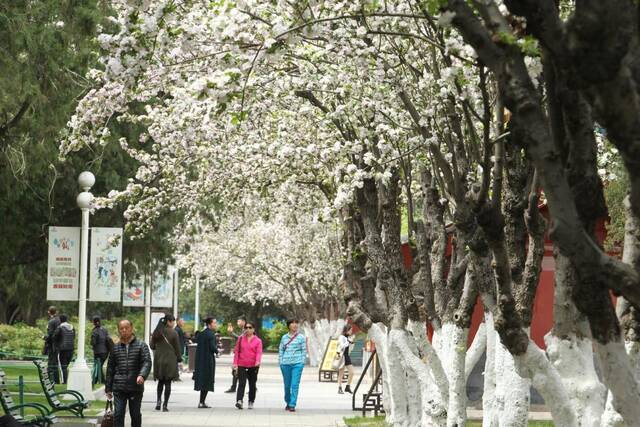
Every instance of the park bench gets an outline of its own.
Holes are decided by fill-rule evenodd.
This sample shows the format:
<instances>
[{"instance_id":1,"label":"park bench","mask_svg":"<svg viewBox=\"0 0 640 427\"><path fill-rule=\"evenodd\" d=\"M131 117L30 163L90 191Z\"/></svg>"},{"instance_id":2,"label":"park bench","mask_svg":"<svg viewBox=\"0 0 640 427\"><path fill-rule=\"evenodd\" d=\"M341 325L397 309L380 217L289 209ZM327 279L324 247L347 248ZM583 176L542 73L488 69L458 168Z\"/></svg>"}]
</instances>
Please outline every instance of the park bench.
<instances>
[{"instance_id":1,"label":"park bench","mask_svg":"<svg viewBox=\"0 0 640 427\"><path fill-rule=\"evenodd\" d=\"M51 414L48 408L41 404L37 403L31 403L15 404L7 383L5 380L5 372L0 368L0 405L5 413L15 418L20 424L31 425L35 425L43 427L48 427L53 425L56 421L55 415ZM39 414L37 415L21 416L20 409L31 408L38 410Z\"/></svg>"},{"instance_id":2,"label":"park bench","mask_svg":"<svg viewBox=\"0 0 640 427\"><path fill-rule=\"evenodd\" d=\"M89 401L85 400L83 396L79 392L72 390L68 390L57 392L55 390L53 382L50 380L46 362L38 360L33 361L37 368L40 380L40 382L47 400L52 409L52 412L67 411L72 413L76 416L84 418L83 410L89 407ZM76 400L70 403L64 403L59 400L57 396L67 395L72 396Z\"/></svg>"}]
</instances>

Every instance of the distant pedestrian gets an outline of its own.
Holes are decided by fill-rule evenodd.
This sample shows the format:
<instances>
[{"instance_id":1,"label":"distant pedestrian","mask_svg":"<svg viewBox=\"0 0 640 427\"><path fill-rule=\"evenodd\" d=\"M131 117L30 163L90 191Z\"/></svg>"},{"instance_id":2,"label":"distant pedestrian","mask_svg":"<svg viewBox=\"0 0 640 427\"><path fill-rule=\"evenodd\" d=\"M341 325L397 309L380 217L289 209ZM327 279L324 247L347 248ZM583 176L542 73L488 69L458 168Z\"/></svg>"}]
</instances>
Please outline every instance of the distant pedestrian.
<instances>
[{"instance_id":1,"label":"distant pedestrian","mask_svg":"<svg viewBox=\"0 0 640 427\"><path fill-rule=\"evenodd\" d=\"M238 378L238 385L235 405L238 409L242 409L246 383L249 382L248 409L253 409L256 395L256 388L257 378L263 350L261 339L255 335L255 325L251 322L245 322L244 333L238 338L234 351L234 357L233 366Z\"/></svg>"},{"instance_id":2,"label":"distant pedestrian","mask_svg":"<svg viewBox=\"0 0 640 427\"><path fill-rule=\"evenodd\" d=\"M185 355L185 350L186 352L188 342L187 338L183 329L185 323L183 319L182 318L178 318L176 322L176 325L175 330L178 335L179 342L180 346L180 353L182 357Z\"/></svg>"},{"instance_id":3,"label":"distant pedestrian","mask_svg":"<svg viewBox=\"0 0 640 427\"><path fill-rule=\"evenodd\" d=\"M54 333L54 341L58 355L59 362L62 373L62 382L66 384L68 380L68 367L73 357L75 345L75 331L72 326L68 321L68 316L64 314L60 314L60 324Z\"/></svg>"},{"instance_id":4,"label":"distant pedestrian","mask_svg":"<svg viewBox=\"0 0 640 427\"><path fill-rule=\"evenodd\" d=\"M48 356L48 374L50 379L56 383L60 383L59 368L58 355L56 347L55 349L54 334L60 324L60 320L57 314L57 310L55 306L49 306L48 313L49 319L47 325L47 333L45 337L44 354Z\"/></svg>"},{"instance_id":5,"label":"distant pedestrian","mask_svg":"<svg viewBox=\"0 0 640 427\"><path fill-rule=\"evenodd\" d=\"M243 314L237 318L236 323L240 331L239 333L236 333L231 323L229 323L227 327L227 331L230 335L236 339L236 345L239 338L244 334L244 330L246 323L246 318ZM236 391L238 380L237 370L232 369L232 384L230 388L224 392L226 393L235 393Z\"/></svg>"},{"instance_id":6,"label":"distant pedestrian","mask_svg":"<svg viewBox=\"0 0 640 427\"><path fill-rule=\"evenodd\" d=\"M339 337L338 346L338 353L344 358L344 362L338 371L338 394L344 394L344 392L353 393L350 387L353 377L353 367L349 352L350 347L353 343L352 337L353 333L352 325L345 325L343 329L342 333ZM345 369L347 369L348 375L347 384L344 391L342 390L343 374Z\"/></svg>"},{"instance_id":7,"label":"distant pedestrian","mask_svg":"<svg viewBox=\"0 0 640 427\"><path fill-rule=\"evenodd\" d=\"M101 324L101 320L99 316L96 316L92 319L94 326L91 336L91 344L94 355L94 370L92 378L93 384L102 383L104 382L103 370L103 366L113 348L113 342L108 332Z\"/></svg>"},{"instance_id":8,"label":"distant pedestrian","mask_svg":"<svg viewBox=\"0 0 640 427\"><path fill-rule=\"evenodd\" d=\"M282 337L279 347L279 362L284 381L284 396L286 404L285 410L295 412L300 381L308 350L308 345L307 340L303 335L298 332L298 321L294 319L287 320L287 325L289 332Z\"/></svg>"},{"instance_id":9,"label":"distant pedestrian","mask_svg":"<svg viewBox=\"0 0 640 427\"><path fill-rule=\"evenodd\" d=\"M200 391L200 396L198 408L209 408L205 401L209 391L214 391L215 375L216 362L215 357L218 352L215 336L215 331L217 327L216 319L209 317L205 319L206 328L197 334L197 343L195 363L195 368L193 376L194 382L194 390Z\"/></svg>"},{"instance_id":10,"label":"distant pedestrian","mask_svg":"<svg viewBox=\"0 0 640 427\"><path fill-rule=\"evenodd\" d=\"M108 400L114 399L114 427L125 427L125 414L128 403L131 420L131 427L142 427L141 405L144 389L144 382L150 373L151 365L151 358L149 348L145 342L138 340L133 333L133 325L129 320L124 319L119 322L118 327L120 339L119 343L115 345L108 362L105 390Z\"/></svg>"},{"instance_id":11,"label":"distant pedestrian","mask_svg":"<svg viewBox=\"0 0 640 427\"><path fill-rule=\"evenodd\" d=\"M170 397L172 381L179 379L178 362L181 358L179 338L177 333L174 329L175 323L175 317L170 314L166 314L158 323L151 337L151 348L154 352L153 372L154 378L157 382L157 391L156 410L160 410L162 404L162 412L168 412L168 402ZM162 400L163 390L164 392L164 403Z\"/></svg>"}]
</instances>

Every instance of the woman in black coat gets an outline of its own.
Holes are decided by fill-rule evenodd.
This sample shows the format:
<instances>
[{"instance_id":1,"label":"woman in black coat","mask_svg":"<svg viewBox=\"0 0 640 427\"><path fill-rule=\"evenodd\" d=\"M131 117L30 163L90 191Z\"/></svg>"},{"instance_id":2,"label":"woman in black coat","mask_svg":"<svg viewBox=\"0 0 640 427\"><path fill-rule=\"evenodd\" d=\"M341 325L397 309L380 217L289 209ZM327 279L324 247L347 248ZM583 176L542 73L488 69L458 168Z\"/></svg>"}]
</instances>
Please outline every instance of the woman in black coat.
<instances>
[{"instance_id":1,"label":"woman in black coat","mask_svg":"<svg viewBox=\"0 0 640 427\"><path fill-rule=\"evenodd\" d=\"M210 408L204 402L209 391L214 391L215 371L215 356L218 352L214 330L218 329L216 319L209 317L205 320L206 328L197 335L197 343L195 363L195 370L193 376L195 382L194 387L195 391L200 391L200 399L198 408Z\"/></svg>"}]
</instances>

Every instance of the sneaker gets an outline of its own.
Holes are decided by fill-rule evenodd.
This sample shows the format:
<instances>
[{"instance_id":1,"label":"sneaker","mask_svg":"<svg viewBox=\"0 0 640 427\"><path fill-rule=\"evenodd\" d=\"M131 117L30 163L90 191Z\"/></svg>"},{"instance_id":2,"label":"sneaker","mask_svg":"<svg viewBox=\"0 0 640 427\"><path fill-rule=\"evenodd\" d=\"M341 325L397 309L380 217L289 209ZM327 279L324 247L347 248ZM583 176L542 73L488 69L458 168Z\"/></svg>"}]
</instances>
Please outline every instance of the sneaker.
<instances>
[{"instance_id":1,"label":"sneaker","mask_svg":"<svg viewBox=\"0 0 640 427\"><path fill-rule=\"evenodd\" d=\"M206 404L204 403L199 403L198 406L198 408L209 408L211 407Z\"/></svg>"},{"instance_id":2,"label":"sneaker","mask_svg":"<svg viewBox=\"0 0 640 427\"><path fill-rule=\"evenodd\" d=\"M338 394L344 394L344 392L341 386L340 388L339 386L338 390Z\"/></svg>"},{"instance_id":3,"label":"sneaker","mask_svg":"<svg viewBox=\"0 0 640 427\"><path fill-rule=\"evenodd\" d=\"M161 402L162 401L158 400L156 406L155 405L155 410L158 411L161 409Z\"/></svg>"},{"instance_id":4,"label":"sneaker","mask_svg":"<svg viewBox=\"0 0 640 427\"><path fill-rule=\"evenodd\" d=\"M240 410L244 409L243 408L243 404L241 400L238 400L235 405L236 408Z\"/></svg>"},{"instance_id":5,"label":"sneaker","mask_svg":"<svg viewBox=\"0 0 640 427\"><path fill-rule=\"evenodd\" d=\"M253 409L254 403L255 402L249 402L248 405L248 409Z\"/></svg>"},{"instance_id":6,"label":"sneaker","mask_svg":"<svg viewBox=\"0 0 640 427\"><path fill-rule=\"evenodd\" d=\"M345 392L347 393L351 393L351 394L353 393L350 387L350 385L347 385L345 388Z\"/></svg>"},{"instance_id":7,"label":"sneaker","mask_svg":"<svg viewBox=\"0 0 640 427\"><path fill-rule=\"evenodd\" d=\"M296 412L296 411L295 407L290 407L289 410L289 412Z\"/></svg>"},{"instance_id":8,"label":"sneaker","mask_svg":"<svg viewBox=\"0 0 640 427\"><path fill-rule=\"evenodd\" d=\"M286 405L285 407L285 411L289 411L290 407L291 406Z\"/></svg>"},{"instance_id":9,"label":"sneaker","mask_svg":"<svg viewBox=\"0 0 640 427\"><path fill-rule=\"evenodd\" d=\"M237 391L233 388L230 388L223 393L234 393Z\"/></svg>"}]
</instances>

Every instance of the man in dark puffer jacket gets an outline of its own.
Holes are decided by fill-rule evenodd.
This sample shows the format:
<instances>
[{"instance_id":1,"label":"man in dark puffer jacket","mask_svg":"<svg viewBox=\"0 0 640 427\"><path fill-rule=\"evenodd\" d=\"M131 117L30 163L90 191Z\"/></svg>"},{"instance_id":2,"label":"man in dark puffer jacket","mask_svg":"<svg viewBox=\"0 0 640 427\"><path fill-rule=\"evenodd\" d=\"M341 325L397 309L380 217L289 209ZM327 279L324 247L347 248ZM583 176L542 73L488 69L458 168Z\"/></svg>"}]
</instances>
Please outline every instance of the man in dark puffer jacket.
<instances>
[{"instance_id":1,"label":"man in dark puffer jacket","mask_svg":"<svg viewBox=\"0 0 640 427\"><path fill-rule=\"evenodd\" d=\"M144 382L150 372L152 363L149 349L146 343L139 340L134 336L132 323L125 319L119 322L118 327L120 338L120 342L114 346L109 358L105 388L108 399L114 398L114 427L124 427L124 422L127 403L129 404L129 411L131 418L131 427L138 427L142 426L141 404L144 388Z\"/></svg>"},{"instance_id":2,"label":"man in dark puffer jacket","mask_svg":"<svg viewBox=\"0 0 640 427\"><path fill-rule=\"evenodd\" d=\"M57 353L58 353L59 361L63 377L62 382L66 384L68 379L68 368L73 356L75 344L75 332L72 325L68 321L68 316L65 314L60 314L60 324L54 332L54 341Z\"/></svg>"}]
</instances>

